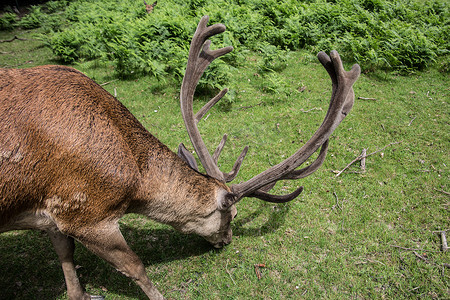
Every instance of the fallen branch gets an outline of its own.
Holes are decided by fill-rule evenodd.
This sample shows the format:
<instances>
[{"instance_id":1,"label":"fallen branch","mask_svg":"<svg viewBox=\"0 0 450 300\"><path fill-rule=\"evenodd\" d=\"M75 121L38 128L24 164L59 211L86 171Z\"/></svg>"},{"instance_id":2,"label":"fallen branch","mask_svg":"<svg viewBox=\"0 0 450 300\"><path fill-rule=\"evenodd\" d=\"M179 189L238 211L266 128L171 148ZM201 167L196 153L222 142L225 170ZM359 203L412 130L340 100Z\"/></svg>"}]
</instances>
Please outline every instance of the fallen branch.
<instances>
[{"instance_id":1,"label":"fallen branch","mask_svg":"<svg viewBox=\"0 0 450 300\"><path fill-rule=\"evenodd\" d=\"M119 79L115 79L101 84L100 85L100 86L104 86L109 84L118 80Z\"/></svg>"},{"instance_id":2,"label":"fallen branch","mask_svg":"<svg viewBox=\"0 0 450 300\"><path fill-rule=\"evenodd\" d=\"M315 110L322 111L322 108L318 107L315 107L308 110L300 109L300 112L301 110L304 114L305 113Z\"/></svg>"},{"instance_id":3,"label":"fallen branch","mask_svg":"<svg viewBox=\"0 0 450 300\"><path fill-rule=\"evenodd\" d=\"M235 286L236 284L236 283L233 278L231 274L228 269L228 266L229 260L227 260L226 267L226 271L234 284Z\"/></svg>"},{"instance_id":4,"label":"fallen branch","mask_svg":"<svg viewBox=\"0 0 450 300\"><path fill-rule=\"evenodd\" d=\"M436 188L433 189L437 191L438 191L447 195L450 195L450 192L447 192L443 190L440 190Z\"/></svg>"},{"instance_id":5,"label":"fallen branch","mask_svg":"<svg viewBox=\"0 0 450 300\"><path fill-rule=\"evenodd\" d=\"M301 92L305 91L307 87L306 86L302 86L298 88L297 91L301 93Z\"/></svg>"},{"instance_id":6,"label":"fallen branch","mask_svg":"<svg viewBox=\"0 0 450 300\"><path fill-rule=\"evenodd\" d=\"M17 40L21 40L23 41L28 40L24 38L20 38L16 36L15 35L12 39L6 40L0 40L0 43L8 42L12 42L17 39Z\"/></svg>"},{"instance_id":7,"label":"fallen branch","mask_svg":"<svg viewBox=\"0 0 450 300\"><path fill-rule=\"evenodd\" d=\"M422 256L415 251L413 251L413 254L420 259L427 263L429 263L428 259L423 256Z\"/></svg>"},{"instance_id":8,"label":"fallen branch","mask_svg":"<svg viewBox=\"0 0 450 300\"><path fill-rule=\"evenodd\" d=\"M255 272L257 276L258 280L262 278L262 274L261 273L260 268L264 268L265 266L265 264L256 264L254 265L255 269Z\"/></svg>"},{"instance_id":9,"label":"fallen branch","mask_svg":"<svg viewBox=\"0 0 450 300\"><path fill-rule=\"evenodd\" d=\"M357 161L360 161L370 156L382 151L383 150L389 146L400 143L402 142L394 142L392 143L391 143L378 150L368 154L364 154L364 153L366 149L363 150L361 154L352 161L343 169L336 174L336 178L337 177L341 174Z\"/></svg>"},{"instance_id":10,"label":"fallen branch","mask_svg":"<svg viewBox=\"0 0 450 300\"><path fill-rule=\"evenodd\" d=\"M377 101L377 99L376 98L372 98L358 97L358 99L363 100L370 100Z\"/></svg>"},{"instance_id":11,"label":"fallen branch","mask_svg":"<svg viewBox=\"0 0 450 300\"><path fill-rule=\"evenodd\" d=\"M444 252L448 251L449 248L447 243L446 234L446 230L442 230L444 231L435 231L432 233L439 233L441 238L441 250Z\"/></svg>"},{"instance_id":12,"label":"fallen branch","mask_svg":"<svg viewBox=\"0 0 450 300\"><path fill-rule=\"evenodd\" d=\"M336 192L333 192L334 195L336 199L336 205L333 206L333 209L336 207L340 209L341 211L343 210L339 203L339 200L337 195Z\"/></svg>"},{"instance_id":13,"label":"fallen branch","mask_svg":"<svg viewBox=\"0 0 450 300\"><path fill-rule=\"evenodd\" d=\"M367 154L367 149L364 148L361 153L362 158L361 161L360 167L361 167L362 172L365 172L366 166L366 161L365 157Z\"/></svg>"},{"instance_id":14,"label":"fallen branch","mask_svg":"<svg viewBox=\"0 0 450 300\"><path fill-rule=\"evenodd\" d=\"M411 126L412 122L418 117L414 116L416 117L412 118L408 125L409 126Z\"/></svg>"}]
</instances>

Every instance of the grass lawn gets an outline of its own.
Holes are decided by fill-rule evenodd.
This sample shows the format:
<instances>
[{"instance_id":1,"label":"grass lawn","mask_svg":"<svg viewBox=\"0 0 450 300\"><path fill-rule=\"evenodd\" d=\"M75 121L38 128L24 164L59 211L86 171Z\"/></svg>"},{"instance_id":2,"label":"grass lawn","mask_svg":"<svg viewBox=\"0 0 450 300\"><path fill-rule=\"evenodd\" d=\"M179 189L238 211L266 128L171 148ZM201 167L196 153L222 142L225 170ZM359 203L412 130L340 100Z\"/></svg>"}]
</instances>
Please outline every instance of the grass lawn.
<instances>
[{"instance_id":1,"label":"grass lawn","mask_svg":"<svg viewBox=\"0 0 450 300\"><path fill-rule=\"evenodd\" d=\"M354 86L356 96L369 99L357 99L352 111L332 136L327 160L316 173L300 181L278 183L275 189L278 193L291 191L300 184L305 187L303 194L290 203L279 205L264 203L256 199L243 199L238 205L238 215L233 225L234 241L222 250L215 250L199 237L182 235L167 226L158 224L140 215L128 215L121 220L122 231L129 244L143 261L150 278L168 299L384 299L422 298L429 299L450 299L450 252L442 253L440 236L435 231L450 230L450 154L450 95L449 75L432 69L408 76L377 72L362 75ZM245 63L234 72L231 101L215 107L199 126L208 147L214 149L224 133L228 133L229 140L220 160L222 170L229 170L245 144L251 147L236 182L245 180L287 157L307 141L320 124L326 112L331 91L331 81L317 59L306 53L294 52L289 54L286 68L275 77L260 72L257 66L260 59L258 53L249 52ZM65 299L65 283L58 260L46 235L33 231L16 231L0 234L0 299ZM104 87L126 105L133 114L157 137L175 151L180 142L190 145L179 111L178 94L179 88L170 77L164 82L159 82L150 77L141 77L125 80L114 80L113 71L107 63L95 61L73 65L99 83L111 82ZM75 256L79 275L88 292L105 295L109 299L141 299L145 297L138 287L79 244ZM28 39L0 43L0 67L27 67L55 63L49 50L33 37L34 31L0 32L0 40L10 39L15 35ZM366 168L363 172L358 161L338 176L335 176L364 150L372 154L366 158ZM196 105L200 106L208 100L209 95L199 95ZM257 264L261 275L259 280L255 268Z\"/></svg>"}]
</instances>

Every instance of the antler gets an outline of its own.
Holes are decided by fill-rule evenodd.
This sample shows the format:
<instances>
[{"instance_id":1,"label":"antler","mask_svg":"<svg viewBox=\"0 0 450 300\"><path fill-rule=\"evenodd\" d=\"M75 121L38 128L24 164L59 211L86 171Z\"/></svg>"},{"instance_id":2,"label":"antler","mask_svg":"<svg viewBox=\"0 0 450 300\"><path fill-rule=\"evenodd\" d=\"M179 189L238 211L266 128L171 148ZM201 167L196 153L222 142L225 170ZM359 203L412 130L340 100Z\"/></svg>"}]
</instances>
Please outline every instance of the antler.
<instances>
[{"instance_id":1,"label":"antler","mask_svg":"<svg viewBox=\"0 0 450 300\"><path fill-rule=\"evenodd\" d=\"M323 123L306 144L290 157L247 181L242 183L232 185L231 189L235 196L235 203L244 197L255 197L265 201L279 203L290 201L297 197L302 192L303 186L290 194L286 195L272 195L267 192L280 180L291 180L303 178L313 173L321 166L325 159L328 147L328 139L352 108L354 101L354 92L352 87L361 73L359 65L355 64L350 71L345 71L339 54L333 50L329 56L323 52L318 53L318 58L331 77L332 83L332 93L329 107ZM192 103L196 85L206 68L214 59L231 51L233 47L227 47L212 51L208 48L212 42L206 39L225 30L225 26L221 24L206 26L209 18L205 16L201 20L194 35L191 45L185 76L183 80L180 97L182 114L189 136L202 164L209 175L219 180L228 182L234 179L238 172L249 147L245 147L230 173L222 173L216 164L220 153L224 146L227 136L224 136L213 156L210 155L200 135L197 124L210 108L226 94L227 89L222 90L219 94L212 99L194 116ZM196 164L195 159L190 152L186 150L183 144L179 145L179 155L196 170ZM318 157L314 162L305 168L296 169L321 147Z\"/></svg>"},{"instance_id":2,"label":"antler","mask_svg":"<svg viewBox=\"0 0 450 300\"><path fill-rule=\"evenodd\" d=\"M356 63L349 72L345 71L339 54L333 50L329 56L323 52L318 53L318 58L329 74L332 81L332 94L330 104L327 113L323 122L319 128L305 145L289 158L265 171L245 182L231 186L232 191L236 194L237 201L244 197L256 197L269 202L286 202L292 200L300 194L304 187L301 187L291 194L282 196L276 196L267 193L268 187L272 187L277 180L293 179L297 179L305 177L316 171L322 164L325 158L328 146L328 140L333 132L349 112L353 106L354 98L353 86L360 74L360 67ZM318 158L309 166L299 170L295 170L306 161L320 146L321 148Z\"/></svg>"},{"instance_id":3,"label":"antler","mask_svg":"<svg viewBox=\"0 0 450 300\"><path fill-rule=\"evenodd\" d=\"M223 24L216 24L211 26L207 26L209 16L204 16L199 23L191 43L185 75L182 84L180 97L181 109L186 128L192 143L197 154L208 175L225 182L232 181L237 175L243 160L249 147L245 147L232 169L229 173L221 172L217 164L218 158L226 142L227 135L224 136L213 156L210 155L203 141L197 126L198 123L201 119L209 110L216 103L227 93L228 89L223 90L213 98L201 109L194 116L193 111L193 98L196 86L202 75L211 62L215 59L233 50L233 47L230 46L215 50L210 50L211 41L207 39L214 35L224 32L226 28ZM178 154L187 161L195 161L191 154L185 148L183 144L180 144Z\"/></svg>"}]
</instances>

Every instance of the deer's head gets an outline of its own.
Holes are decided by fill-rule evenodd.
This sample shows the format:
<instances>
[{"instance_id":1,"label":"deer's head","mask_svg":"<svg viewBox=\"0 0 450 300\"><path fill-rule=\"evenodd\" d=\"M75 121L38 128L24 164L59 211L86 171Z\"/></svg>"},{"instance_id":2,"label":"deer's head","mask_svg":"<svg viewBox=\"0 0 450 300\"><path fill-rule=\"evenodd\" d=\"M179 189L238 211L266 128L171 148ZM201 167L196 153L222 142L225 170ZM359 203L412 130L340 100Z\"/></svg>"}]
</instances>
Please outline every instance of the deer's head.
<instances>
[{"instance_id":1,"label":"deer's head","mask_svg":"<svg viewBox=\"0 0 450 300\"><path fill-rule=\"evenodd\" d=\"M207 26L208 16L204 16L199 23L191 43L186 71L182 84L180 98L182 115L191 141L200 161L209 176L219 181L223 185L216 194L217 207L209 213L195 231L218 248L231 241L231 231L230 224L237 212L234 205L244 197L255 197L267 202L282 203L290 201L297 197L302 191L303 186L288 195L273 195L268 193L278 180L291 180L303 178L313 173L321 166L325 159L327 151L329 138L335 129L350 111L354 102L354 92L352 86L360 75L360 67L356 63L349 72L344 70L339 54L335 51L330 52L330 56L321 51L318 55L319 60L331 77L332 85L332 93L329 107L323 122L314 134L300 149L287 159L244 182L227 187L225 183L232 181L237 175L248 149L245 147L229 173L222 172L218 166L218 159L227 139L226 133L212 156L204 144L198 128L197 124L213 105L217 103L227 92L225 88L194 115L193 108L193 98L196 87L204 71L213 60L233 50L231 46L215 50L210 49L211 42L208 38L225 31L225 26L221 24ZM198 170L196 160L183 144L179 144L178 154L191 168ZM319 147L320 151L317 159L306 167L298 169Z\"/></svg>"}]
</instances>

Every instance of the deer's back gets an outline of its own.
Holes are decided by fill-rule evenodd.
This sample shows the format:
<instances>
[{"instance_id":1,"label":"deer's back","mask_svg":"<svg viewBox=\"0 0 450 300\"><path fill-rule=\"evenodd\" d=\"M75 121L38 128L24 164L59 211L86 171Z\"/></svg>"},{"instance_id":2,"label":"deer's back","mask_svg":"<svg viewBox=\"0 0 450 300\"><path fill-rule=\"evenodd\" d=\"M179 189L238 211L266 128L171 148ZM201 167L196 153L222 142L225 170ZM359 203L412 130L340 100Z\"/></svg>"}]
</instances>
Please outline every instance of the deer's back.
<instances>
[{"instance_id":1,"label":"deer's back","mask_svg":"<svg viewBox=\"0 0 450 300\"><path fill-rule=\"evenodd\" d=\"M133 190L147 158L149 149L153 147L162 147L158 141L149 133L143 127L121 103L89 78L72 68L57 66L46 66L29 69L0 69L0 226L12 217L26 211L47 207L52 212L68 219L77 209L79 214L95 217L92 206L100 212L115 211Z\"/></svg>"}]
</instances>

